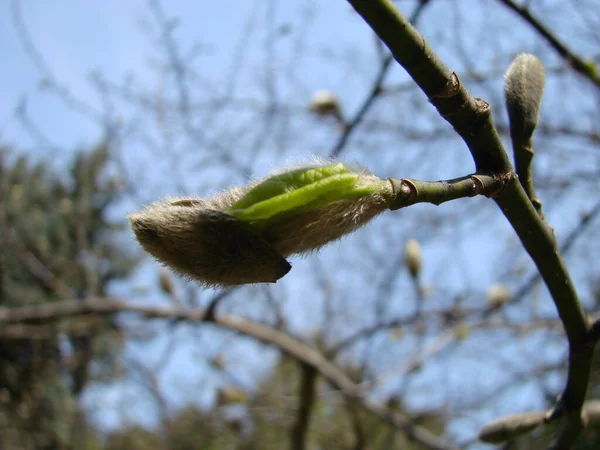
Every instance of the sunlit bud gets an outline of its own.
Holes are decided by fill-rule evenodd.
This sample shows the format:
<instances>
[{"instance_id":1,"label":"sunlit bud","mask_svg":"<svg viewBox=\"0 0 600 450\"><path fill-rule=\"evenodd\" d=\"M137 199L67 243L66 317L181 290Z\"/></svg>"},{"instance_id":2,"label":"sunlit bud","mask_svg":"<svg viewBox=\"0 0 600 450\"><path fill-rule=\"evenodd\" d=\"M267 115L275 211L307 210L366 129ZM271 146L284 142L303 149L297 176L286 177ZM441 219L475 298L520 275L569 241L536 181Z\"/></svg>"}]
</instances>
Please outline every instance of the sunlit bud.
<instances>
[{"instance_id":1,"label":"sunlit bud","mask_svg":"<svg viewBox=\"0 0 600 450\"><path fill-rule=\"evenodd\" d=\"M361 168L352 168L342 163L327 163L277 173L242 188L233 188L210 199L169 199L149 206L141 212L130 216L132 227L138 240L145 250L167 266L189 278L210 285L231 285L249 283L274 282L286 274L291 268L285 257L317 250L321 247L357 229L387 209L393 192L389 181L380 179Z\"/></svg>"},{"instance_id":2,"label":"sunlit bud","mask_svg":"<svg viewBox=\"0 0 600 450\"><path fill-rule=\"evenodd\" d=\"M511 138L515 146L523 145L528 143L538 123L540 107L545 85L545 73L543 64L538 58L530 54L520 54L514 60L504 75L504 84L506 104L509 117Z\"/></svg>"},{"instance_id":3,"label":"sunlit bud","mask_svg":"<svg viewBox=\"0 0 600 450\"><path fill-rule=\"evenodd\" d=\"M501 283L495 283L488 288L487 296L488 302L491 308L495 309L499 308L503 305L511 300L511 293L507 286Z\"/></svg>"},{"instance_id":4,"label":"sunlit bud","mask_svg":"<svg viewBox=\"0 0 600 450\"><path fill-rule=\"evenodd\" d=\"M334 117L339 120L341 120L341 110L339 101L336 95L329 91L322 90L314 93L309 106L310 111L325 117L329 116Z\"/></svg>"},{"instance_id":5,"label":"sunlit bud","mask_svg":"<svg viewBox=\"0 0 600 450\"><path fill-rule=\"evenodd\" d=\"M168 200L151 205L142 212L130 216L130 220L137 239L145 250L161 262L187 278L209 285L220 285L225 286L248 283L274 282L287 273L291 267L288 262L248 225L236 219L227 213L205 208L192 202L172 201Z\"/></svg>"},{"instance_id":6,"label":"sunlit bud","mask_svg":"<svg viewBox=\"0 0 600 450\"><path fill-rule=\"evenodd\" d=\"M404 256L404 260L410 274L413 279L418 279L421 269L422 259L422 254L420 245L417 240L411 239L406 242Z\"/></svg>"}]
</instances>

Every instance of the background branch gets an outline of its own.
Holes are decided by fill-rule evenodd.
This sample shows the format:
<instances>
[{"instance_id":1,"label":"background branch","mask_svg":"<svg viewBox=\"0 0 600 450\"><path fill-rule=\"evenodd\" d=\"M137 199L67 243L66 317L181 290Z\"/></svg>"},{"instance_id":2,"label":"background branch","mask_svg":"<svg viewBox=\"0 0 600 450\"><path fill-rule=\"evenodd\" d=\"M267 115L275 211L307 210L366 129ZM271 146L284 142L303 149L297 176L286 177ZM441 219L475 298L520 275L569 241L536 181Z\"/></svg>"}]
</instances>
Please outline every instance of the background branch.
<instances>
[{"instance_id":1,"label":"background branch","mask_svg":"<svg viewBox=\"0 0 600 450\"><path fill-rule=\"evenodd\" d=\"M424 428L415 424L405 416L370 401L363 396L362 389L351 380L344 372L318 352L283 332L240 317L219 316L211 323L254 338L264 343L275 346L288 356L308 366L317 372L345 396L350 399L367 412L403 431L409 438L419 442L428 448L436 450L450 450L456 448ZM179 321L202 322L207 312L203 309L188 310L127 304L118 300L102 298L92 298L84 301L65 301L52 304L45 304L37 306L6 309L0 309L0 324L26 323L32 321L37 323L48 322L81 315L96 314L135 313L149 319L175 319Z\"/></svg>"},{"instance_id":2,"label":"background branch","mask_svg":"<svg viewBox=\"0 0 600 450\"><path fill-rule=\"evenodd\" d=\"M593 60L587 62L573 52L564 44L560 41L558 37L554 34L540 21L531 14L526 6L522 6L511 0L498 0L503 4L515 12L535 29L559 54L572 68L589 80L598 87L600 88L600 76Z\"/></svg>"}]
</instances>

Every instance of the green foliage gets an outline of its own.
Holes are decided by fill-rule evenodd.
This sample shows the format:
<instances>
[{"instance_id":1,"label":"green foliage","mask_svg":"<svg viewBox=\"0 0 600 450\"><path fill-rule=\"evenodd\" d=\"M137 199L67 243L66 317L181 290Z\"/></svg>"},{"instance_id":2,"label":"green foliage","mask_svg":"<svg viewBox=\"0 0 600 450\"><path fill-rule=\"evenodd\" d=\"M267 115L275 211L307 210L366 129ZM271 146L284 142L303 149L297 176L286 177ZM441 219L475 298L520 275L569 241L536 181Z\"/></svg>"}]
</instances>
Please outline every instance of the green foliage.
<instances>
[{"instance_id":1,"label":"green foliage","mask_svg":"<svg viewBox=\"0 0 600 450\"><path fill-rule=\"evenodd\" d=\"M0 148L0 245L2 249L0 265L0 307L8 308L105 295L107 284L114 279L126 277L135 261L127 255L117 241L121 227L109 222L106 217L107 211L119 198L119 182L106 178L106 167L110 156L107 144L103 143L90 152L77 154L67 174L57 174L44 160L33 165L26 156L12 156L7 149ZM57 324L46 324L36 321L27 324L27 333L11 334L9 327L0 334L0 427L9 431L0 434L0 448L67 448L73 432L82 421L76 400L90 379L90 365L93 360L97 362L97 373L110 369L122 342L122 337L117 325L112 319L82 317ZM59 346L59 338L69 347L69 354L65 354Z\"/></svg>"}]
</instances>

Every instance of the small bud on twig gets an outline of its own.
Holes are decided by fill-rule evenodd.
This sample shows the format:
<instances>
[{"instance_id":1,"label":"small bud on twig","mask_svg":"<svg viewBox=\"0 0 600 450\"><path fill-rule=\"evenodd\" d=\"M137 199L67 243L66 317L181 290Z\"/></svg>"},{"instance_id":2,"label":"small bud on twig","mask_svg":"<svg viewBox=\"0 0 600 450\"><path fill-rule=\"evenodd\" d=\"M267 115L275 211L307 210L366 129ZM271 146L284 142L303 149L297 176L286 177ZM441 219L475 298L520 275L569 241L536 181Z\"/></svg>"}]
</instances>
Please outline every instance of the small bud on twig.
<instances>
[{"instance_id":1,"label":"small bud on twig","mask_svg":"<svg viewBox=\"0 0 600 450\"><path fill-rule=\"evenodd\" d=\"M407 267L412 278L416 280L419 276L421 270L422 258L421 249L420 245L417 240L411 239L406 242L405 249L404 260Z\"/></svg>"},{"instance_id":2,"label":"small bud on twig","mask_svg":"<svg viewBox=\"0 0 600 450\"><path fill-rule=\"evenodd\" d=\"M543 64L538 58L530 54L520 54L514 60L506 72L504 78L504 85L506 102L510 123L511 138L515 147L528 143L537 125L539 117L539 112L545 84L545 73Z\"/></svg>"},{"instance_id":3,"label":"small bud on twig","mask_svg":"<svg viewBox=\"0 0 600 450\"><path fill-rule=\"evenodd\" d=\"M321 117L333 117L340 125L344 124L340 103L336 95L330 91L322 90L314 93L309 106L309 110Z\"/></svg>"},{"instance_id":4,"label":"small bud on twig","mask_svg":"<svg viewBox=\"0 0 600 450\"><path fill-rule=\"evenodd\" d=\"M510 291L507 286L501 283L494 283L488 290L487 295L488 301L490 308L495 309L499 308L506 303L510 302L511 296Z\"/></svg>"}]
</instances>

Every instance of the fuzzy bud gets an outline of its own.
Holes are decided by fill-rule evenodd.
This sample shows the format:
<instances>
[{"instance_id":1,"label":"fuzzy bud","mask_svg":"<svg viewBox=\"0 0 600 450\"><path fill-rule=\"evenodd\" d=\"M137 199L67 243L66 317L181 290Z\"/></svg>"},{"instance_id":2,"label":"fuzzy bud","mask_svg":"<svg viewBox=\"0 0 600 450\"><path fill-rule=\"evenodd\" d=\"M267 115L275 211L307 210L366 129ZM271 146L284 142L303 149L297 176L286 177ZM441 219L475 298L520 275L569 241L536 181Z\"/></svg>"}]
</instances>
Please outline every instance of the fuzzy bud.
<instances>
[{"instance_id":1,"label":"fuzzy bud","mask_svg":"<svg viewBox=\"0 0 600 450\"><path fill-rule=\"evenodd\" d=\"M420 245L418 241L414 239L409 239L406 243L405 247L404 260L407 267L412 278L416 280L419 276L421 270L422 258L422 254Z\"/></svg>"},{"instance_id":2,"label":"fuzzy bud","mask_svg":"<svg viewBox=\"0 0 600 450\"><path fill-rule=\"evenodd\" d=\"M499 283L494 283L488 290L487 294L488 302L491 308L496 309L509 302L511 298L511 294L510 291L506 285Z\"/></svg>"},{"instance_id":3,"label":"fuzzy bud","mask_svg":"<svg viewBox=\"0 0 600 450\"><path fill-rule=\"evenodd\" d=\"M545 73L543 64L538 58L530 54L520 54L514 60L504 75L504 86L506 102L509 117L511 138L515 147L528 143L538 123L540 107L545 85Z\"/></svg>"},{"instance_id":4,"label":"fuzzy bud","mask_svg":"<svg viewBox=\"0 0 600 450\"><path fill-rule=\"evenodd\" d=\"M310 111L320 116L325 117L333 116L338 120L342 118L340 105L337 97L333 92L322 90L314 93L309 106Z\"/></svg>"},{"instance_id":5,"label":"fuzzy bud","mask_svg":"<svg viewBox=\"0 0 600 450\"><path fill-rule=\"evenodd\" d=\"M387 208L392 194L391 184L386 180L382 180L361 169L352 170L342 163L299 168L275 174L243 188L233 188L211 199L172 199L153 204L140 213L129 216L138 242L153 256L184 276L208 285L230 285L265 282L274 282L286 274L291 267L284 257L313 251L359 228Z\"/></svg>"},{"instance_id":6,"label":"fuzzy bud","mask_svg":"<svg viewBox=\"0 0 600 450\"><path fill-rule=\"evenodd\" d=\"M130 216L131 223L137 239L146 251L177 272L190 279L196 280L208 285L220 285L225 286L248 283L274 282L290 271L291 265L258 234L253 231L248 225L223 212L204 208L192 203L185 206L176 201L164 201L150 206L143 212Z\"/></svg>"},{"instance_id":7,"label":"fuzzy bud","mask_svg":"<svg viewBox=\"0 0 600 450\"><path fill-rule=\"evenodd\" d=\"M542 412L525 412L503 417L495 420L489 423L482 428L479 433L479 439L484 442L489 443L501 443L519 436L533 430L543 423L545 414Z\"/></svg>"}]
</instances>

